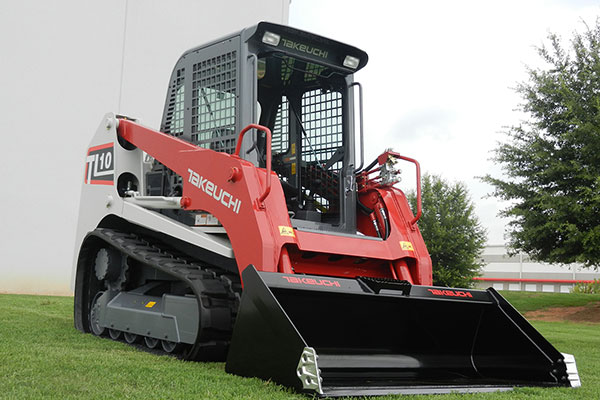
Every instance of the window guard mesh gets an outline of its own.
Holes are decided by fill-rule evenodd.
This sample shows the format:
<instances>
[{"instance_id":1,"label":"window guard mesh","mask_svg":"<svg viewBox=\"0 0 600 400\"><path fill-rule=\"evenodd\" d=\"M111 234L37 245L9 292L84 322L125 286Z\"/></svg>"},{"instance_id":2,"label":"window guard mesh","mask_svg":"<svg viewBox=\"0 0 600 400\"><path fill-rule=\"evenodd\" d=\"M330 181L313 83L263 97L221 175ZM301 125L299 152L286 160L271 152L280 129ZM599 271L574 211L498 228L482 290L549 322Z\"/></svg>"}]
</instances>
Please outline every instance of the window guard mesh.
<instances>
[{"instance_id":1,"label":"window guard mesh","mask_svg":"<svg viewBox=\"0 0 600 400\"><path fill-rule=\"evenodd\" d=\"M237 102L236 81L236 50L198 63L193 65L191 138L193 143L205 148L231 153L235 150L236 138L236 106Z\"/></svg>"},{"instance_id":2,"label":"window guard mesh","mask_svg":"<svg viewBox=\"0 0 600 400\"><path fill-rule=\"evenodd\" d=\"M289 148L289 128L288 124L289 116L289 103L286 96L282 96L281 104L279 104L276 116L272 133L272 154L279 154L286 153Z\"/></svg>"},{"instance_id":3,"label":"window guard mesh","mask_svg":"<svg viewBox=\"0 0 600 400\"><path fill-rule=\"evenodd\" d=\"M338 92L331 92L323 93L320 89L306 92L302 98L302 118L307 137L302 137L302 163L301 170L303 183L313 197L322 212L339 212L339 179L342 161L335 162L329 169L324 170L325 164L343 144L342 133L342 95Z\"/></svg>"},{"instance_id":4,"label":"window guard mesh","mask_svg":"<svg viewBox=\"0 0 600 400\"><path fill-rule=\"evenodd\" d=\"M184 129L184 88L185 90L184 82L185 68L182 68L177 71L176 76L172 83L170 90L169 101L164 125L162 131L177 137L183 135Z\"/></svg>"}]
</instances>

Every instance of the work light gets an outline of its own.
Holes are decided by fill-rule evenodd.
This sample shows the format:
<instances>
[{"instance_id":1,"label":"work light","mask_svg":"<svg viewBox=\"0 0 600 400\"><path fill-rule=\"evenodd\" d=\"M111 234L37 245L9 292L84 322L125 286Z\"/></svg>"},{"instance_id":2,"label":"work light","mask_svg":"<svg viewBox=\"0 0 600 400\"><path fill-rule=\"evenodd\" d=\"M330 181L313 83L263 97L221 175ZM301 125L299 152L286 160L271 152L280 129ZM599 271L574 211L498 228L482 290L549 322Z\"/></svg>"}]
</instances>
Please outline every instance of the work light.
<instances>
[{"instance_id":1,"label":"work light","mask_svg":"<svg viewBox=\"0 0 600 400\"><path fill-rule=\"evenodd\" d=\"M273 46L277 46L279 43L281 38L280 35L270 32L266 31L263 36L262 38L262 42Z\"/></svg>"},{"instance_id":2,"label":"work light","mask_svg":"<svg viewBox=\"0 0 600 400\"><path fill-rule=\"evenodd\" d=\"M357 58L352 56L346 56L343 62L343 64L344 66L352 69L356 69L358 66L360 62L361 61ZM264 42L264 37L263 40Z\"/></svg>"}]
</instances>

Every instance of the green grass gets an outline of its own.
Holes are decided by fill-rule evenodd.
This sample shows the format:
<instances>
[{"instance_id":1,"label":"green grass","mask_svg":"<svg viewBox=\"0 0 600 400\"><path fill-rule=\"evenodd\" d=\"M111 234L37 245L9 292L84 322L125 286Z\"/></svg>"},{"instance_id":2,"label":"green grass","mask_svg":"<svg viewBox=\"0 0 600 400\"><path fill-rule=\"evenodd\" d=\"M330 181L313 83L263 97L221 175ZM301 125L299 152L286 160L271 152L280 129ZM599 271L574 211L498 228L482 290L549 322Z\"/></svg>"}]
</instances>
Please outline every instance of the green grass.
<instances>
[{"instance_id":1,"label":"green grass","mask_svg":"<svg viewBox=\"0 0 600 400\"><path fill-rule=\"evenodd\" d=\"M60 297L13 295L0 295L0 399L15 399L55 398L60 399L107 399L111 398L144 399L307 399L270 382L234 376L224 373L224 363L199 363L182 361L172 357L149 354L121 343L80 333L72 325L72 297ZM584 386L575 390L563 388L519 388L512 392L501 393L431 396L388 396L384 399L403 398L446 400L461 399L587 399L598 398L600 393L600 326L565 323L535 322L535 327L561 351L575 354ZM520 308L526 306L530 294L503 293ZM571 300L570 295L556 297L544 295L553 304L575 303L579 306L583 300ZM534 295L535 305L543 306L540 297ZM562 298L564 303L556 303Z\"/></svg>"},{"instance_id":2,"label":"green grass","mask_svg":"<svg viewBox=\"0 0 600 400\"><path fill-rule=\"evenodd\" d=\"M551 293L529 292L501 291L500 293L516 308L522 313L548 308L557 307L568 307L583 306L591 302L600 302L600 294L570 293Z\"/></svg>"},{"instance_id":3,"label":"green grass","mask_svg":"<svg viewBox=\"0 0 600 400\"><path fill-rule=\"evenodd\" d=\"M169 356L159 356L135 349L125 344L80 333L73 326L72 311L73 299L69 297L58 297L11 295L0 295L0 398L13 399L55 398L60 399L107 399L112 398L135 399L280 399L305 398L287 391L279 386L259 380L236 377L225 373L223 363L207 363L185 362Z\"/></svg>"}]
</instances>

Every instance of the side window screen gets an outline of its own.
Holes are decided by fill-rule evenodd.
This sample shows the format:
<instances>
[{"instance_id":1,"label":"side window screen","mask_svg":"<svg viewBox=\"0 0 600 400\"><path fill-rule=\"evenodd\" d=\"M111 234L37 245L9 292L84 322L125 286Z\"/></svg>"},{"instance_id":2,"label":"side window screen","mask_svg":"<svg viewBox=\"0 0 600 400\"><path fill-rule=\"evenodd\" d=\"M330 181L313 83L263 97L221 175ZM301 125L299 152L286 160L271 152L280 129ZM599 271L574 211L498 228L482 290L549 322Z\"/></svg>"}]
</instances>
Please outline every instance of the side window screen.
<instances>
[{"instance_id":1,"label":"side window screen","mask_svg":"<svg viewBox=\"0 0 600 400\"><path fill-rule=\"evenodd\" d=\"M202 147L214 149L220 151L228 150L230 144L231 136L235 136L235 95L209 88L199 88L197 95L197 111L196 128L198 133L194 135L193 140Z\"/></svg>"},{"instance_id":2,"label":"side window screen","mask_svg":"<svg viewBox=\"0 0 600 400\"><path fill-rule=\"evenodd\" d=\"M181 85L176 91L175 102L175 106L171 128L171 133L176 136L181 136L183 132L184 128L184 92L185 86Z\"/></svg>"},{"instance_id":3,"label":"side window screen","mask_svg":"<svg viewBox=\"0 0 600 400\"><path fill-rule=\"evenodd\" d=\"M278 108L273 130L272 135L272 154L280 154L287 153L289 148L289 104L286 96L283 96L280 104Z\"/></svg>"},{"instance_id":4,"label":"side window screen","mask_svg":"<svg viewBox=\"0 0 600 400\"><path fill-rule=\"evenodd\" d=\"M161 129L164 132L177 137L182 135L184 131L184 97L185 93L184 78L185 69L182 68L178 70L169 90L169 100L168 107L166 111L165 120Z\"/></svg>"},{"instance_id":5,"label":"side window screen","mask_svg":"<svg viewBox=\"0 0 600 400\"><path fill-rule=\"evenodd\" d=\"M236 68L236 50L198 63L193 65L192 103L192 117L191 136L192 142L202 147L224 152L233 153L236 139Z\"/></svg>"}]
</instances>

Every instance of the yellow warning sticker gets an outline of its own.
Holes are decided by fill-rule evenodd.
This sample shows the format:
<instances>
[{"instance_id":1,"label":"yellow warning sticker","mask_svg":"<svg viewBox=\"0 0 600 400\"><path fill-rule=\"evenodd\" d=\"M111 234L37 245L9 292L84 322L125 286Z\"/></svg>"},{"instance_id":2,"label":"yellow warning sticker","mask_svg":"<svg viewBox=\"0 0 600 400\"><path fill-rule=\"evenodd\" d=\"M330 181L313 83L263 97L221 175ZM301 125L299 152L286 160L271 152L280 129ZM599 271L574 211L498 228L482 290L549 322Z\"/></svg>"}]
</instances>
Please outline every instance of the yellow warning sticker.
<instances>
[{"instance_id":1,"label":"yellow warning sticker","mask_svg":"<svg viewBox=\"0 0 600 400\"><path fill-rule=\"evenodd\" d=\"M295 162L291 164L291 174L294 175L296 174L296 164Z\"/></svg>"},{"instance_id":2,"label":"yellow warning sticker","mask_svg":"<svg viewBox=\"0 0 600 400\"><path fill-rule=\"evenodd\" d=\"M295 143L292 143L291 146L291 153L293 156L296 152L296 147Z\"/></svg>"},{"instance_id":3,"label":"yellow warning sticker","mask_svg":"<svg viewBox=\"0 0 600 400\"><path fill-rule=\"evenodd\" d=\"M407 241L401 241L399 242L402 250L409 251L414 251L414 249L412 243Z\"/></svg>"},{"instance_id":4,"label":"yellow warning sticker","mask_svg":"<svg viewBox=\"0 0 600 400\"><path fill-rule=\"evenodd\" d=\"M292 227L286 226L279 226L279 231L281 236L284 236L295 237L294 231Z\"/></svg>"},{"instance_id":5,"label":"yellow warning sticker","mask_svg":"<svg viewBox=\"0 0 600 400\"><path fill-rule=\"evenodd\" d=\"M147 308L151 308L157 303L153 301L148 302L145 306Z\"/></svg>"}]
</instances>

